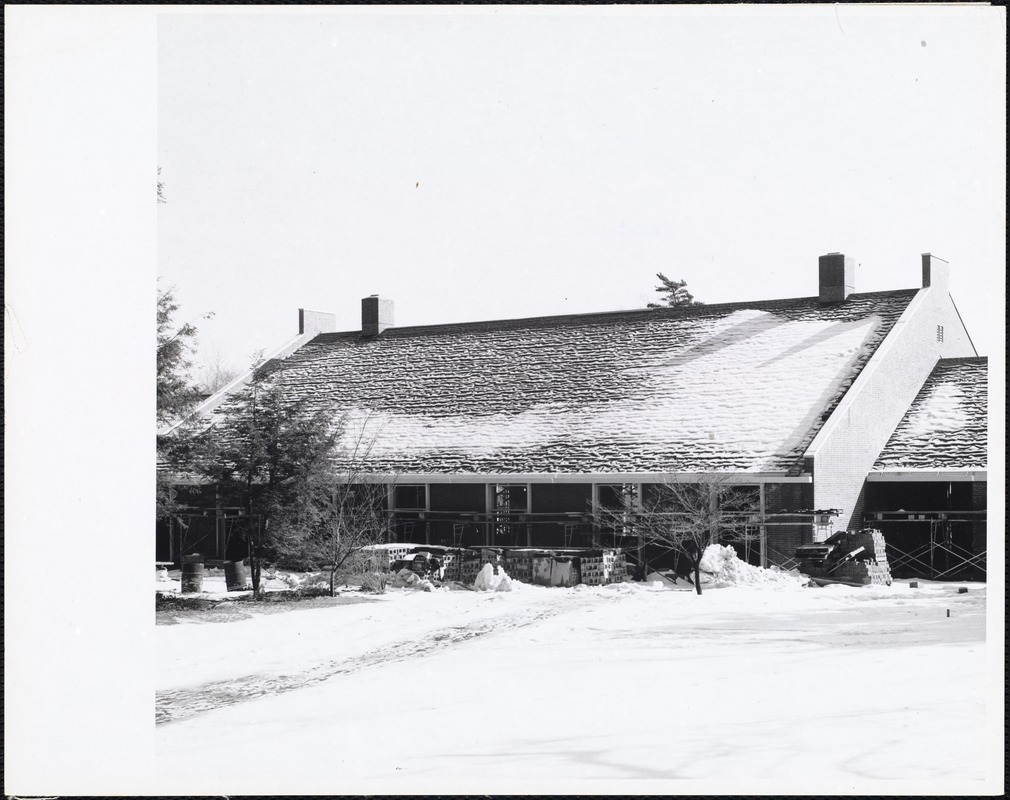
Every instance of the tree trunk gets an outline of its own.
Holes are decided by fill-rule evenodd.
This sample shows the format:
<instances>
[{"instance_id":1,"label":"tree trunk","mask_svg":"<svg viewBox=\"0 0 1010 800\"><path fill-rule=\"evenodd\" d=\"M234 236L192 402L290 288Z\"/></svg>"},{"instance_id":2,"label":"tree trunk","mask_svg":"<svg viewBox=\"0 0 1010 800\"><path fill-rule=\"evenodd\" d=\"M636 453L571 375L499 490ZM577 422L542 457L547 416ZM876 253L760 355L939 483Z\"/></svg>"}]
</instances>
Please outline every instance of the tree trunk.
<instances>
[{"instance_id":1,"label":"tree trunk","mask_svg":"<svg viewBox=\"0 0 1010 800\"><path fill-rule=\"evenodd\" d=\"M250 560L251 564L251 568L254 600L258 600L262 598L261 580L261 560L260 556L262 533L262 519L257 516L257 520Z\"/></svg>"},{"instance_id":2,"label":"tree trunk","mask_svg":"<svg viewBox=\"0 0 1010 800\"><path fill-rule=\"evenodd\" d=\"M256 544L254 544L249 552L249 571L252 575L252 599L256 600L260 600L260 557L258 553Z\"/></svg>"},{"instance_id":3,"label":"tree trunk","mask_svg":"<svg viewBox=\"0 0 1010 800\"><path fill-rule=\"evenodd\" d=\"M702 591L700 579L700 566L701 558L693 559L693 567L694 581L697 594L701 595Z\"/></svg>"}]
</instances>

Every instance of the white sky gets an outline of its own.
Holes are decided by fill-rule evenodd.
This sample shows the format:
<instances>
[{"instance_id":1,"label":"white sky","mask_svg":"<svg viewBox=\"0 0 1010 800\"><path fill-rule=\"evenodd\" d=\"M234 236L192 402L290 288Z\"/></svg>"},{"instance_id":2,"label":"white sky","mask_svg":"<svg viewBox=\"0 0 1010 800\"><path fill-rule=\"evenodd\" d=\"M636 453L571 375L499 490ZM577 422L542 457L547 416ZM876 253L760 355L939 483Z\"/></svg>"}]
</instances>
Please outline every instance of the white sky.
<instances>
[{"instance_id":1,"label":"white sky","mask_svg":"<svg viewBox=\"0 0 1010 800\"><path fill-rule=\"evenodd\" d=\"M376 10L370 13L165 13L158 21L158 152L168 203L158 208L158 270L183 303L183 317L214 310L216 318L200 324L203 358L245 368L254 350L275 348L296 333L298 307L336 312L341 331L359 328L359 298L376 292L394 299L398 326L637 308L654 299L655 272L686 279L699 300L719 302L816 295L817 256L839 250L857 258L857 292L920 286L920 254L929 251L952 263L952 294L982 355L1002 339L1002 320L989 309L1004 276L1003 55L1005 36L997 17L972 8L839 8L826 6L587 11Z\"/></svg>"}]
</instances>

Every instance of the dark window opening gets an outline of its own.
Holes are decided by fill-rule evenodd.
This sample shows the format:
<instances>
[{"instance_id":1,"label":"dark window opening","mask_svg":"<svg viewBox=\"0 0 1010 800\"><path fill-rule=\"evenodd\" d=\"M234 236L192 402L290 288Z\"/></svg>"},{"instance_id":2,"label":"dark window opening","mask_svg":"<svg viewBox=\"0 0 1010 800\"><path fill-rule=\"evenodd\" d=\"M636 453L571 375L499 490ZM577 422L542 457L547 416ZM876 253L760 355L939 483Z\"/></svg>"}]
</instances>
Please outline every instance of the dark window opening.
<instances>
[{"instance_id":1,"label":"dark window opening","mask_svg":"<svg viewBox=\"0 0 1010 800\"><path fill-rule=\"evenodd\" d=\"M401 485L394 488L394 505L396 509L409 509L424 510L426 507L426 487L423 485Z\"/></svg>"}]
</instances>

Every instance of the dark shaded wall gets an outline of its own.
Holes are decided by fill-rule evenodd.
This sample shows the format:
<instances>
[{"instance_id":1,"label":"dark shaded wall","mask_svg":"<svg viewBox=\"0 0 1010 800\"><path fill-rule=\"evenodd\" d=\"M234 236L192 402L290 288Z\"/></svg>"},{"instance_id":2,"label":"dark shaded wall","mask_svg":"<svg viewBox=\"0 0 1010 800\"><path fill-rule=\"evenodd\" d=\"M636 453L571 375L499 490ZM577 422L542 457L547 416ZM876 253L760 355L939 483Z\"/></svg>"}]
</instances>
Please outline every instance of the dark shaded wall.
<instances>
[{"instance_id":1,"label":"dark shaded wall","mask_svg":"<svg viewBox=\"0 0 1010 800\"><path fill-rule=\"evenodd\" d=\"M462 512L466 514L483 515L485 508L485 484L432 484L429 488L429 496L431 513L428 527L430 532L430 543L451 546L458 543L464 546L476 546L484 543L485 531L485 524L476 517L469 519L458 516Z\"/></svg>"},{"instance_id":2,"label":"dark shaded wall","mask_svg":"<svg viewBox=\"0 0 1010 800\"><path fill-rule=\"evenodd\" d=\"M865 490L864 526L881 530L887 543L892 575L897 578L914 577L981 580L985 578L985 559L975 557L986 553L986 515L987 483L983 481L909 481L905 482L866 482Z\"/></svg>"},{"instance_id":3,"label":"dark shaded wall","mask_svg":"<svg viewBox=\"0 0 1010 800\"><path fill-rule=\"evenodd\" d=\"M797 547L813 541L813 529L810 521L800 521L783 515L812 509L814 494L813 484L789 483L787 484L767 484L765 488L765 502L768 564L789 567L795 564L793 556Z\"/></svg>"}]
</instances>

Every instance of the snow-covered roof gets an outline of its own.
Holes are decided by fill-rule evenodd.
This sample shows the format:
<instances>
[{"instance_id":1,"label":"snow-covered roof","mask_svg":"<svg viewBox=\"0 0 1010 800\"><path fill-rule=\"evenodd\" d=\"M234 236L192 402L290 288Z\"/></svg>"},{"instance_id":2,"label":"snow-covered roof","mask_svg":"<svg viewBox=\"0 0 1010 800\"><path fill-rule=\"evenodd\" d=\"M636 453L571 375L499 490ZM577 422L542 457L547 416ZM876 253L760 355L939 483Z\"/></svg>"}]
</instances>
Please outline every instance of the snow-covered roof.
<instances>
[{"instance_id":1,"label":"snow-covered roof","mask_svg":"<svg viewBox=\"0 0 1010 800\"><path fill-rule=\"evenodd\" d=\"M873 466L874 473L895 470L936 470L945 471L961 469L986 470L987 459L987 357L940 359Z\"/></svg>"},{"instance_id":2,"label":"snow-covered roof","mask_svg":"<svg viewBox=\"0 0 1010 800\"><path fill-rule=\"evenodd\" d=\"M821 425L907 305L917 290L854 294L840 304L823 305L811 298L390 329L373 338L357 332L321 334L282 360L273 376L290 394L347 414L349 438L374 438L368 469L376 473L481 474L764 472L799 474L802 454Z\"/></svg>"}]
</instances>

